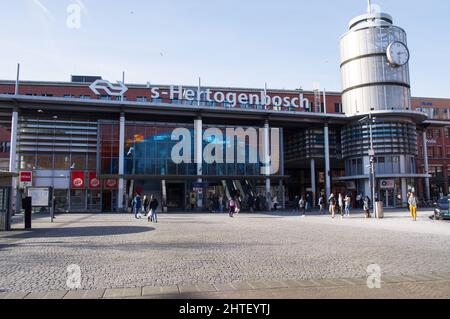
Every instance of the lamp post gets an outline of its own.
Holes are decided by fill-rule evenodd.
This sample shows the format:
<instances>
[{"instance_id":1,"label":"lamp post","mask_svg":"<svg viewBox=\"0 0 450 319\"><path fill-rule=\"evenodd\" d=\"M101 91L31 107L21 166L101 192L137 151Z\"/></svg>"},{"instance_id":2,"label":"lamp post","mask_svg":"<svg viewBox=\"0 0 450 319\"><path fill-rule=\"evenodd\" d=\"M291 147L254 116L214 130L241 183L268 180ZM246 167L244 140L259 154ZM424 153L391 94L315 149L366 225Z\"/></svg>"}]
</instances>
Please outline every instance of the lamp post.
<instances>
[{"instance_id":1,"label":"lamp post","mask_svg":"<svg viewBox=\"0 0 450 319\"><path fill-rule=\"evenodd\" d=\"M373 140L373 129L372 124L375 123L376 118L373 118L371 113L369 113L369 116L364 118L359 121L362 122L368 122L369 130L369 141L370 145L369 150L370 172L370 179L369 177L371 191L372 195L372 201L374 211L376 218L378 213L375 200L376 194L376 185L375 162L375 152Z\"/></svg>"}]
</instances>

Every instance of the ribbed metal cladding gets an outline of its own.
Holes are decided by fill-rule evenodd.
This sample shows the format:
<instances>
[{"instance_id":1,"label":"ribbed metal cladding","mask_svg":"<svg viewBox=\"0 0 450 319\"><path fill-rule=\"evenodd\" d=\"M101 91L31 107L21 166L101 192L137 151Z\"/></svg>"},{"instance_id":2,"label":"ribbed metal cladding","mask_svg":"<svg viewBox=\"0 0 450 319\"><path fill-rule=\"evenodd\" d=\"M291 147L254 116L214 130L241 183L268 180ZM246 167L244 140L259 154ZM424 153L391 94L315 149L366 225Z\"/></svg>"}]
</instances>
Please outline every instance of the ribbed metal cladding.
<instances>
[{"instance_id":1,"label":"ribbed metal cladding","mask_svg":"<svg viewBox=\"0 0 450 319\"><path fill-rule=\"evenodd\" d=\"M418 155L417 136L417 129L414 123L406 121L381 121L373 125L373 135L374 147L377 155L402 154L416 156ZM355 124L342 129L342 150L344 158L355 157L362 157L367 155L370 147L369 140L369 129L368 125L362 124Z\"/></svg>"},{"instance_id":2,"label":"ribbed metal cladding","mask_svg":"<svg viewBox=\"0 0 450 319\"><path fill-rule=\"evenodd\" d=\"M98 124L96 120L91 121L87 120L65 119L58 119L39 117L41 118L24 116L19 119L18 150L19 153L38 153L42 152L51 153L97 153Z\"/></svg>"},{"instance_id":3,"label":"ribbed metal cladding","mask_svg":"<svg viewBox=\"0 0 450 319\"><path fill-rule=\"evenodd\" d=\"M350 116L367 114L372 110L411 110L411 100L409 66L408 64L398 67L391 66L388 61L386 52L390 43L397 41L407 44L407 36L404 30L393 25L391 16L382 13L380 14L367 14L353 19L350 25L350 31L343 36L340 43L341 55L341 71L343 91L342 99L344 113Z\"/></svg>"}]
</instances>

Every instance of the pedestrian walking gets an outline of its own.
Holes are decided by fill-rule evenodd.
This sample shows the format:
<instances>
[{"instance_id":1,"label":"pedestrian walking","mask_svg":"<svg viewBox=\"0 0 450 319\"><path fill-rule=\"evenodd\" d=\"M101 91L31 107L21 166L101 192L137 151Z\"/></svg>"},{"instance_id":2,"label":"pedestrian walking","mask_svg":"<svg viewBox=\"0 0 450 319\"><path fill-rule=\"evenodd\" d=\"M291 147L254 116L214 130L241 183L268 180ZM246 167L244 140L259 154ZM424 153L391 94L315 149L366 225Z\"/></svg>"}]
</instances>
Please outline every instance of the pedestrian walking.
<instances>
[{"instance_id":1,"label":"pedestrian walking","mask_svg":"<svg viewBox=\"0 0 450 319\"><path fill-rule=\"evenodd\" d=\"M363 209L365 213L365 217L367 218L371 218L370 209L370 205L371 201L369 197L367 196L365 196L363 202Z\"/></svg>"},{"instance_id":2,"label":"pedestrian walking","mask_svg":"<svg viewBox=\"0 0 450 319\"><path fill-rule=\"evenodd\" d=\"M232 197L229 201L229 215L232 219L233 218L235 213L236 207L235 199L233 198Z\"/></svg>"},{"instance_id":3,"label":"pedestrian walking","mask_svg":"<svg viewBox=\"0 0 450 319\"><path fill-rule=\"evenodd\" d=\"M252 194L250 194L248 198L248 205L250 213L254 214L252 213L254 213L255 200Z\"/></svg>"},{"instance_id":4,"label":"pedestrian walking","mask_svg":"<svg viewBox=\"0 0 450 319\"><path fill-rule=\"evenodd\" d=\"M320 210L320 214L324 214L325 213L324 210L324 198L322 194L319 198L318 203L319 208Z\"/></svg>"},{"instance_id":5,"label":"pedestrian walking","mask_svg":"<svg viewBox=\"0 0 450 319\"><path fill-rule=\"evenodd\" d=\"M302 212L302 217L305 217L306 215L306 201L304 196L302 196L299 202L299 211Z\"/></svg>"},{"instance_id":6,"label":"pedestrian walking","mask_svg":"<svg viewBox=\"0 0 450 319\"><path fill-rule=\"evenodd\" d=\"M336 200L333 193L330 195L329 202L329 211L332 216L333 220L335 218L336 210Z\"/></svg>"},{"instance_id":7,"label":"pedestrian walking","mask_svg":"<svg viewBox=\"0 0 450 319\"><path fill-rule=\"evenodd\" d=\"M342 193L339 193L338 200L338 207L339 213L341 216L342 219L344 216L344 199Z\"/></svg>"},{"instance_id":8,"label":"pedestrian walking","mask_svg":"<svg viewBox=\"0 0 450 319\"><path fill-rule=\"evenodd\" d=\"M235 214L238 215L240 213L242 205L241 207L241 204L240 197L238 196L236 197L235 198Z\"/></svg>"},{"instance_id":9,"label":"pedestrian walking","mask_svg":"<svg viewBox=\"0 0 450 319\"><path fill-rule=\"evenodd\" d=\"M411 192L409 197L408 202L410 209L411 216L413 219L413 221L417 221L417 206L418 202L417 198L414 193L415 192Z\"/></svg>"},{"instance_id":10,"label":"pedestrian walking","mask_svg":"<svg viewBox=\"0 0 450 319\"><path fill-rule=\"evenodd\" d=\"M197 201L195 195L193 195L195 196L191 195L190 206L191 204L191 211L194 211L195 210L197 205Z\"/></svg>"},{"instance_id":11,"label":"pedestrian walking","mask_svg":"<svg viewBox=\"0 0 450 319\"><path fill-rule=\"evenodd\" d=\"M224 209L224 198L225 197L221 196L219 198L219 209L220 213L223 213Z\"/></svg>"},{"instance_id":12,"label":"pedestrian walking","mask_svg":"<svg viewBox=\"0 0 450 319\"><path fill-rule=\"evenodd\" d=\"M272 202L272 209L273 211L277 211L278 210L279 202L278 204L278 199L275 195L275 197L273 197Z\"/></svg>"},{"instance_id":13,"label":"pedestrian walking","mask_svg":"<svg viewBox=\"0 0 450 319\"><path fill-rule=\"evenodd\" d=\"M294 199L294 204L293 202L294 209L294 213L299 212L299 206L300 196L296 195Z\"/></svg>"},{"instance_id":14,"label":"pedestrian walking","mask_svg":"<svg viewBox=\"0 0 450 319\"><path fill-rule=\"evenodd\" d=\"M305 200L305 211L309 213L312 205L311 206L310 196L311 195L307 194Z\"/></svg>"},{"instance_id":15,"label":"pedestrian walking","mask_svg":"<svg viewBox=\"0 0 450 319\"><path fill-rule=\"evenodd\" d=\"M352 199L350 195L347 194L345 198L344 197L345 207L345 213L346 217L349 217L350 216L351 204Z\"/></svg>"},{"instance_id":16,"label":"pedestrian walking","mask_svg":"<svg viewBox=\"0 0 450 319\"><path fill-rule=\"evenodd\" d=\"M157 223L157 210L159 206L159 202L158 201L154 196L155 195L151 195L149 206L150 210L148 217L148 221L150 222Z\"/></svg>"},{"instance_id":17,"label":"pedestrian walking","mask_svg":"<svg viewBox=\"0 0 450 319\"><path fill-rule=\"evenodd\" d=\"M144 216L147 216L149 214L150 206L150 200L147 196L146 194L143 199L143 208Z\"/></svg>"},{"instance_id":18,"label":"pedestrian walking","mask_svg":"<svg viewBox=\"0 0 450 319\"><path fill-rule=\"evenodd\" d=\"M135 198L134 196L133 202L134 214L136 219L140 219L142 218L141 214L142 206L142 202L141 197L139 193L136 193Z\"/></svg>"}]
</instances>

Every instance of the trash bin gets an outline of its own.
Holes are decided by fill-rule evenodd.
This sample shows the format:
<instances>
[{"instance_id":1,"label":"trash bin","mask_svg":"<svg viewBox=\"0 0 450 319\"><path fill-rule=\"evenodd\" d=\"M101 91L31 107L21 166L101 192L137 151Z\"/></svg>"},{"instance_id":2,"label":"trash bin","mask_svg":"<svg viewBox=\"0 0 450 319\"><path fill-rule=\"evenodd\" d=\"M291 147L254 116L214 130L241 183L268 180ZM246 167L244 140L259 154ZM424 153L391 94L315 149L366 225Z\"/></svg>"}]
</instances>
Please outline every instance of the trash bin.
<instances>
[{"instance_id":1,"label":"trash bin","mask_svg":"<svg viewBox=\"0 0 450 319\"><path fill-rule=\"evenodd\" d=\"M376 215L375 213L376 218L380 219L384 218L384 203L380 201L377 201L376 204Z\"/></svg>"},{"instance_id":2,"label":"trash bin","mask_svg":"<svg viewBox=\"0 0 450 319\"><path fill-rule=\"evenodd\" d=\"M27 229L27 230L32 228L32 199L31 197L27 197L23 199L23 208L25 211L25 229Z\"/></svg>"}]
</instances>

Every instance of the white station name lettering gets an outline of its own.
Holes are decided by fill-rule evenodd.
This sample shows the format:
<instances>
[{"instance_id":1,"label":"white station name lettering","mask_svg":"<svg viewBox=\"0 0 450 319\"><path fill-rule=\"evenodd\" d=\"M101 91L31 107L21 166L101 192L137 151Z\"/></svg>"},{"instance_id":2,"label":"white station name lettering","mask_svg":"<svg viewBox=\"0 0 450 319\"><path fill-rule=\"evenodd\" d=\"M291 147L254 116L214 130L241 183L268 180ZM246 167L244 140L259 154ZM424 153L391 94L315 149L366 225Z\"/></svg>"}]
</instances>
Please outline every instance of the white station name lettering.
<instances>
[{"instance_id":1,"label":"white station name lettering","mask_svg":"<svg viewBox=\"0 0 450 319\"><path fill-rule=\"evenodd\" d=\"M254 93L243 93L231 92L215 91L208 88L200 90L193 89L180 86L170 86L170 89L162 89L158 87L150 87L152 99L158 99L183 100L192 102L196 101L222 103L226 103L233 107L239 104L242 105L272 105L276 107L280 107L309 108L309 100L301 93L297 96L282 96L267 94L262 90L260 94Z\"/></svg>"}]
</instances>

